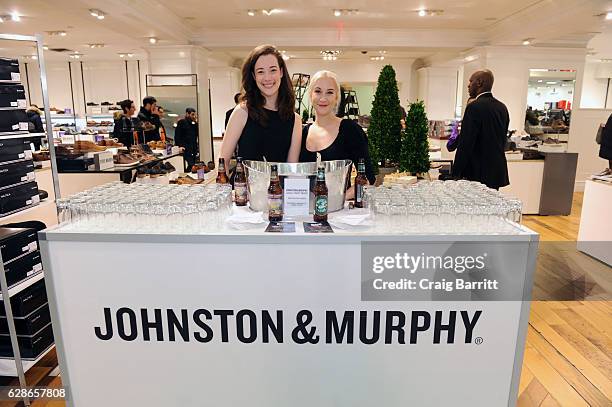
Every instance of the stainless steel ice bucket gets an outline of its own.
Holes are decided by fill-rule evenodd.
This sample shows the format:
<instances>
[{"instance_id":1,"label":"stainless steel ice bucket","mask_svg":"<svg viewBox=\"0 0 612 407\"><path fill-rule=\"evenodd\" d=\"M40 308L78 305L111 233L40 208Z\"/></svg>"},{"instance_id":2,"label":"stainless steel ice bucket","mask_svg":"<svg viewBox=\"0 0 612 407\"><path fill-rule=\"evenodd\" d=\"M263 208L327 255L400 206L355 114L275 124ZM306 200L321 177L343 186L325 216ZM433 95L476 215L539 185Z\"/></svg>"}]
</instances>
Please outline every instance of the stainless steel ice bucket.
<instances>
[{"instance_id":1,"label":"stainless steel ice bucket","mask_svg":"<svg viewBox=\"0 0 612 407\"><path fill-rule=\"evenodd\" d=\"M291 176L300 177L308 177L311 181L311 189L310 212L313 213L314 197L313 191L317 170L315 162L297 163L276 163L246 160L244 163L248 180L249 202L251 209L258 211L268 211L267 193L270 177L270 165L274 164L278 165L279 173L282 183L285 177ZM328 211L332 212L340 210L344 207L345 195L345 190L350 169L352 164L352 160L338 160L334 161L322 161L326 172L326 182L328 189Z\"/></svg>"}]
</instances>

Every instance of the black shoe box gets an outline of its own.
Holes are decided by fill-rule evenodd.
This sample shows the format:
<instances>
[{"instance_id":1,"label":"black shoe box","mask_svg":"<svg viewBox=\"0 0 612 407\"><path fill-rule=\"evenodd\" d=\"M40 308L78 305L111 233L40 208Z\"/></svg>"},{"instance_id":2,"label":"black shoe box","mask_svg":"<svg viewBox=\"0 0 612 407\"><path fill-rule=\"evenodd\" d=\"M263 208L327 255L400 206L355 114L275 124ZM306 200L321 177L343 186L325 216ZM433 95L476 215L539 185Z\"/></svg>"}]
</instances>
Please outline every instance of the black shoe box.
<instances>
[{"instance_id":1,"label":"black shoe box","mask_svg":"<svg viewBox=\"0 0 612 407\"><path fill-rule=\"evenodd\" d=\"M25 359L35 359L54 343L52 326L50 323L34 335L24 336L18 336L18 340L21 357ZM9 335L0 335L0 356L5 357L13 357L13 352Z\"/></svg>"},{"instance_id":2,"label":"black shoe box","mask_svg":"<svg viewBox=\"0 0 612 407\"><path fill-rule=\"evenodd\" d=\"M30 149L30 145L31 139L27 138L11 138L9 139L0 139L0 164L6 162L28 159L32 159L32 153Z\"/></svg>"},{"instance_id":3,"label":"black shoe box","mask_svg":"<svg viewBox=\"0 0 612 407\"><path fill-rule=\"evenodd\" d=\"M36 182L30 182L0 190L0 218L20 209L36 204L40 202L38 187Z\"/></svg>"},{"instance_id":4,"label":"black shoe box","mask_svg":"<svg viewBox=\"0 0 612 407\"><path fill-rule=\"evenodd\" d=\"M0 84L0 108L26 108L26 100L24 86L15 84Z\"/></svg>"},{"instance_id":5,"label":"black shoe box","mask_svg":"<svg viewBox=\"0 0 612 407\"><path fill-rule=\"evenodd\" d=\"M56 156L56 162L58 171L63 172L79 172L88 171L89 167L94 165L94 158L87 158L80 156L76 158L72 158Z\"/></svg>"},{"instance_id":6,"label":"black shoe box","mask_svg":"<svg viewBox=\"0 0 612 407\"><path fill-rule=\"evenodd\" d=\"M35 275L43 269L41 255L39 251L37 251L30 253L4 264L5 273L8 286L11 287Z\"/></svg>"},{"instance_id":7,"label":"black shoe box","mask_svg":"<svg viewBox=\"0 0 612 407\"><path fill-rule=\"evenodd\" d=\"M47 303L47 294L44 279L42 279L14 295L10 299L14 318L26 317L46 303ZM0 316L6 316L3 300L0 298Z\"/></svg>"},{"instance_id":8,"label":"black shoe box","mask_svg":"<svg viewBox=\"0 0 612 407\"><path fill-rule=\"evenodd\" d=\"M33 181L35 180L35 167L33 161L29 160L4 164L0 163L0 190L10 186L24 182Z\"/></svg>"},{"instance_id":9,"label":"black shoe box","mask_svg":"<svg viewBox=\"0 0 612 407\"><path fill-rule=\"evenodd\" d=\"M28 131L29 128L27 115L25 109L21 109L17 110L0 110L0 132L7 132Z\"/></svg>"},{"instance_id":10,"label":"black shoe box","mask_svg":"<svg viewBox=\"0 0 612 407\"><path fill-rule=\"evenodd\" d=\"M20 75L19 64L17 59L0 58L0 80L17 81L21 81Z\"/></svg>"},{"instance_id":11,"label":"black shoe box","mask_svg":"<svg viewBox=\"0 0 612 407\"><path fill-rule=\"evenodd\" d=\"M37 232L35 229L25 228L12 228L0 227L0 249L2 256L3 263L7 263L24 254L38 250L38 241Z\"/></svg>"},{"instance_id":12,"label":"black shoe box","mask_svg":"<svg viewBox=\"0 0 612 407\"><path fill-rule=\"evenodd\" d=\"M50 310L47 303L42 306L25 317L13 318L17 335L33 335L39 331L51 322ZM0 335L9 335L8 323L6 317L0 317Z\"/></svg>"}]
</instances>

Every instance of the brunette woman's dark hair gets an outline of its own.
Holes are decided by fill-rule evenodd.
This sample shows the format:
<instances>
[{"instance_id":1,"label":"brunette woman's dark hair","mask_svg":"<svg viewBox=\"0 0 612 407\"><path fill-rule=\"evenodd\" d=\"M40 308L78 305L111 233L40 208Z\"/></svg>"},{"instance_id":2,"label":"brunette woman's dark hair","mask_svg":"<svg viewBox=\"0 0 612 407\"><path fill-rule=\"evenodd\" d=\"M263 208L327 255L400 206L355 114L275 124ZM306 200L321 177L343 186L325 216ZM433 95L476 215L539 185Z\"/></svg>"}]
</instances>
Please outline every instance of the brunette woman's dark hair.
<instances>
[{"instance_id":1,"label":"brunette woman's dark hair","mask_svg":"<svg viewBox=\"0 0 612 407\"><path fill-rule=\"evenodd\" d=\"M282 120L293 120L295 113L295 97L291 80L284 60L280 52L273 45L260 45L252 50L242 66L242 87L244 90L241 100L246 102L248 110L249 117L261 124L265 126L267 121L267 116L263 107L265 103L265 98L261 93L257 85L255 78L255 65L259 57L266 55L274 55L282 72L281 82L279 88L277 102L278 113Z\"/></svg>"}]
</instances>

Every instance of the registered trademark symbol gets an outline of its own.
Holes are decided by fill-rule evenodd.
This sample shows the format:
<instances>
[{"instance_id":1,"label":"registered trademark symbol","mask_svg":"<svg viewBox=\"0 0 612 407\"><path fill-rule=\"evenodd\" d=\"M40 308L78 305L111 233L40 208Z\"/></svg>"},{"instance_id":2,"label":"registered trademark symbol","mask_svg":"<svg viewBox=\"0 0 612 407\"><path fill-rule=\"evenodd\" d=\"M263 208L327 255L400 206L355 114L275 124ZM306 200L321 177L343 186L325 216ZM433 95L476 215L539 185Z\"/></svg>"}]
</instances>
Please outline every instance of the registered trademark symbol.
<instances>
[{"instance_id":1,"label":"registered trademark symbol","mask_svg":"<svg viewBox=\"0 0 612 407\"><path fill-rule=\"evenodd\" d=\"M475 340L475 344L477 345L481 345L483 342L484 341L482 337L476 337Z\"/></svg>"}]
</instances>

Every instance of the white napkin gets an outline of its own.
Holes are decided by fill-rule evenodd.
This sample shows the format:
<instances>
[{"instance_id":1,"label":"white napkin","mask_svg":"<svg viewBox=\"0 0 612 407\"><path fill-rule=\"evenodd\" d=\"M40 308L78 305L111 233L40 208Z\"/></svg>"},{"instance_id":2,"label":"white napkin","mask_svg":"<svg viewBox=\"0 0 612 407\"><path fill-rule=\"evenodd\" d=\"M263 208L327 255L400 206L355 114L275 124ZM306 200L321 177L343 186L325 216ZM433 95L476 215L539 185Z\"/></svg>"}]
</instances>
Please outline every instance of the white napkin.
<instances>
[{"instance_id":1,"label":"white napkin","mask_svg":"<svg viewBox=\"0 0 612 407\"><path fill-rule=\"evenodd\" d=\"M329 214L328 221L332 226L341 229L348 229L353 228L368 227L373 225L373 220L370 212L366 209L356 208L358 209L346 210L346 209L336 213Z\"/></svg>"},{"instance_id":2,"label":"white napkin","mask_svg":"<svg viewBox=\"0 0 612 407\"><path fill-rule=\"evenodd\" d=\"M230 227L241 230L247 229L267 222L266 221L263 216L263 212L258 212L252 211L246 206L242 207L238 207L234 206L232 209L232 214L226 218L225 223Z\"/></svg>"}]
</instances>

